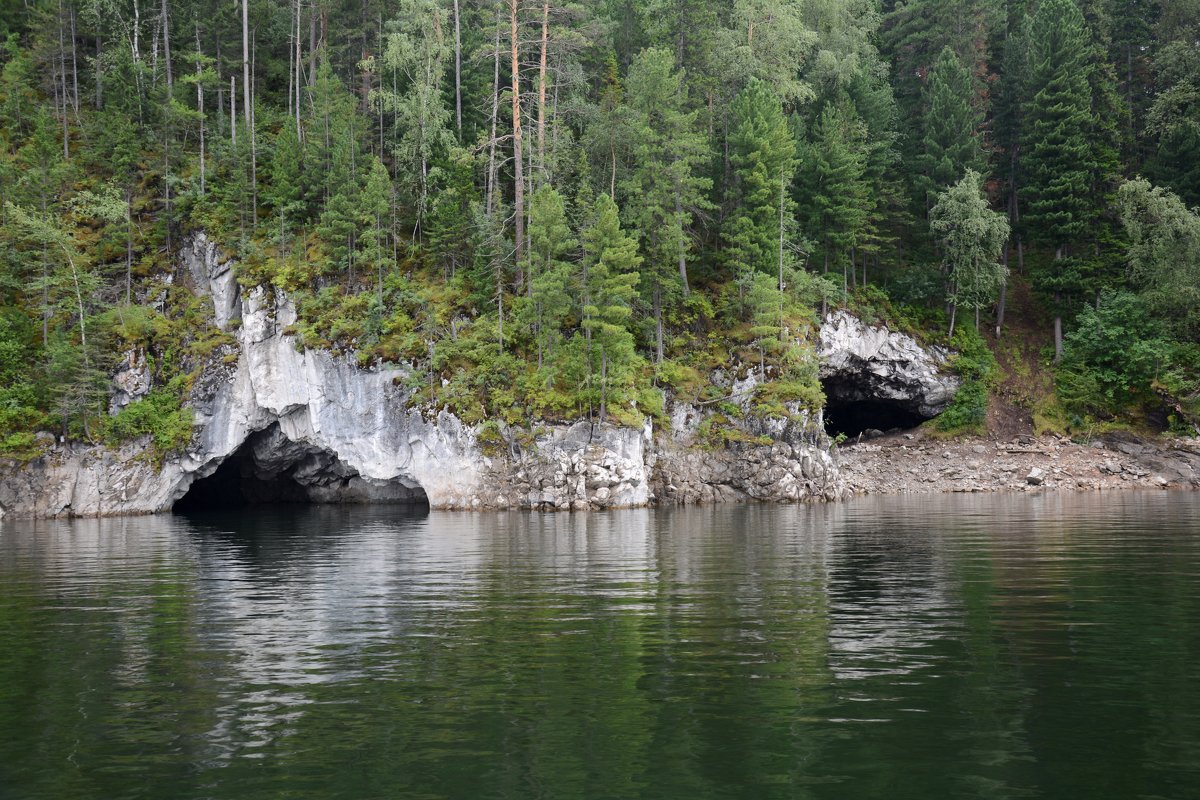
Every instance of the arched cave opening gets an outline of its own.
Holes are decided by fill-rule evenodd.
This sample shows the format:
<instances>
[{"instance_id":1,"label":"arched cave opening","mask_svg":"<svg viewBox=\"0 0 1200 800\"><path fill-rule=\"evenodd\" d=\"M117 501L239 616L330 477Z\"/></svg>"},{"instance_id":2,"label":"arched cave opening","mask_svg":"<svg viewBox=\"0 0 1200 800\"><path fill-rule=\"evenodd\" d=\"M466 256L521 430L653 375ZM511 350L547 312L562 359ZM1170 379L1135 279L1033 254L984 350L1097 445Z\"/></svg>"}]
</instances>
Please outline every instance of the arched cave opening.
<instances>
[{"instance_id":1,"label":"arched cave opening","mask_svg":"<svg viewBox=\"0 0 1200 800\"><path fill-rule=\"evenodd\" d=\"M173 504L173 511L187 513L218 511L273 504L397 504L428 507L428 496L417 483L400 479L381 481L366 479L330 451L310 444L288 440L276 425L251 436L209 475L194 481L185 494Z\"/></svg>"},{"instance_id":2,"label":"arched cave opening","mask_svg":"<svg viewBox=\"0 0 1200 800\"><path fill-rule=\"evenodd\" d=\"M894 403L881 400L867 400L839 402L829 398L825 410L825 430L831 436L844 435L848 438L854 438L869 430L876 430L886 433L890 431L911 429L924 422L925 418Z\"/></svg>"},{"instance_id":3,"label":"arched cave opening","mask_svg":"<svg viewBox=\"0 0 1200 800\"><path fill-rule=\"evenodd\" d=\"M826 398L824 419L826 432L835 437L841 434L848 438L854 438L872 430L886 433L898 430L907 430L918 426L931 417L921 413L920 397L908 397L894 387L876 382L871 374L867 373L841 373L822 379L822 385Z\"/></svg>"}]
</instances>

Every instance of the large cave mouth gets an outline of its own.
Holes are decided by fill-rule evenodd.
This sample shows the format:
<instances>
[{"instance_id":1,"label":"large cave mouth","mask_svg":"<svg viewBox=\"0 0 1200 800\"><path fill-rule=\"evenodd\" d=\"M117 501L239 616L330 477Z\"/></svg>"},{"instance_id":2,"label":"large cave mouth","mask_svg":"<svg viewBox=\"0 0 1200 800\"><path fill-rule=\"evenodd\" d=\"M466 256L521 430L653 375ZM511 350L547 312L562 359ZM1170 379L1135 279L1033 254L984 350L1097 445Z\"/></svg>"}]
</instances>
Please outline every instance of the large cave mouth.
<instances>
[{"instance_id":1,"label":"large cave mouth","mask_svg":"<svg viewBox=\"0 0 1200 800\"><path fill-rule=\"evenodd\" d=\"M843 435L850 439L872 430L885 433L897 430L906 430L917 427L929 418L917 412L905 401L874 396L862 387L848 385L844 383L828 380L821 382L827 398L824 415L825 430L831 436Z\"/></svg>"},{"instance_id":2,"label":"large cave mouth","mask_svg":"<svg viewBox=\"0 0 1200 800\"><path fill-rule=\"evenodd\" d=\"M876 400L864 400L838 403L830 400L825 407L825 430L831 436L844 435L850 439L870 430L877 430L885 433L894 430L905 430L917 427L926 419L893 403Z\"/></svg>"},{"instance_id":3,"label":"large cave mouth","mask_svg":"<svg viewBox=\"0 0 1200 800\"><path fill-rule=\"evenodd\" d=\"M185 494L173 504L172 511L188 513L226 510L272 504L399 504L428 507L428 496L416 482L399 479L386 481L368 480L330 451L307 443L291 441L282 434L277 425L250 437L209 475L194 481Z\"/></svg>"}]
</instances>

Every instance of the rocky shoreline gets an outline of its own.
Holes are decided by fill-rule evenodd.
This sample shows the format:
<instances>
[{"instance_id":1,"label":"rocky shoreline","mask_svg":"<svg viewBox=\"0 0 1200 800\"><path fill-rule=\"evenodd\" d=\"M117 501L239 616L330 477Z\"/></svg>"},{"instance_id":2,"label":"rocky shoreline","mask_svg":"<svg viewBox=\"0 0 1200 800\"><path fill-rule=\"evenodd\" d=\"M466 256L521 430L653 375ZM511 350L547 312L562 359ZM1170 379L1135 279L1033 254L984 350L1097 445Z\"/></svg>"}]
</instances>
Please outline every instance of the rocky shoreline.
<instances>
[{"instance_id":1,"label":"rocky shoreline","mask_svg":"<svg viewBox=\"0 0 1200 800\"><path fill-rule=\"evenodd\" d=\"M913 494L995 492L1029 492L1049 490L1092 491L1096 490L1200 488L1200 441L1193 439L1149 440L1125 434L1110 434L1082 442L1055 436L1020 436L1006 440L982 438L944 440L931 437L919 429L840 446L838 454L840 474L852 494Z\"/></svg>"}]
</instances>

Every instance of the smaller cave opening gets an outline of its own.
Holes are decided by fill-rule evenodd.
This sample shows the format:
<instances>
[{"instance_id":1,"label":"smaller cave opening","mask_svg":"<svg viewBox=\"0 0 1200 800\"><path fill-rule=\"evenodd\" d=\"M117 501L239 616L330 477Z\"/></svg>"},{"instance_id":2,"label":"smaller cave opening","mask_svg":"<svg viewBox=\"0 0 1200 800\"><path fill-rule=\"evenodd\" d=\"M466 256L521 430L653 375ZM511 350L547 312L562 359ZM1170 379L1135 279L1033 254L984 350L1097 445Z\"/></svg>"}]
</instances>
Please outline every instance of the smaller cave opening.
<instances>
[{"instance_id":1,"label":"smaller cave opening","mask_svg":"<svg viewBox=\"0 0 1200 800\"><path fill-rule=\"evenodd\" d=\"M330 451L309 444L288 440L275 425L265 431L252 435L208 476L195 480L184 494L171 506L174 512L189 513L236 510L254 506L320 504L395 504L428 508L428 496L418 484L397 479L388 481L367 480Z\"/></svg>"},{"instance_id":2,"label":"smaller cave opening","mask_svg":"<svg viewBox=\"0 0 1200 800\"><path fill-rule=\"evenodd\" d=\"M894 403L878 400L866 400L841 402L830 399L827 403L824 416L826 432L831 436L843 434L848 438L853 438L870 430L877 430L885 433L894 430L907 430L918 426L925 421L925 418Z\"/></svg>"}]
</instances>

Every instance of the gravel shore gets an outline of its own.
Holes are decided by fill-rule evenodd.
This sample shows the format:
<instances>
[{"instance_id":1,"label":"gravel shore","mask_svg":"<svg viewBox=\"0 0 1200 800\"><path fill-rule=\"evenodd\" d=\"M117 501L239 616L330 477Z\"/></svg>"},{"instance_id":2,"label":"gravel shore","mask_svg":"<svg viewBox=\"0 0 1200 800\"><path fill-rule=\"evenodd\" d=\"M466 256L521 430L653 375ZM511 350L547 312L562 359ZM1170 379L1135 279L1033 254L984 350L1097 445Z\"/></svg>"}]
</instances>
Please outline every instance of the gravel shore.
<instances>
[{"instance_id":1,"label":"gravel shore","mask_svg":"<svg viewBox=\"0 0 1200 800\"><path fill-rule=\"evenodd\" d=\"M1193 439L1147 440L1124 434L1106 436L1084 442L1052 436L1020 436L1004 441L983 438L944 440L933 438L918 430L840 445L837 452L842 474L854 494L1028 491L1051 489L1096 490L1135 488L1200 488L1200 441Z\"/></svg>"}]
</instances>

